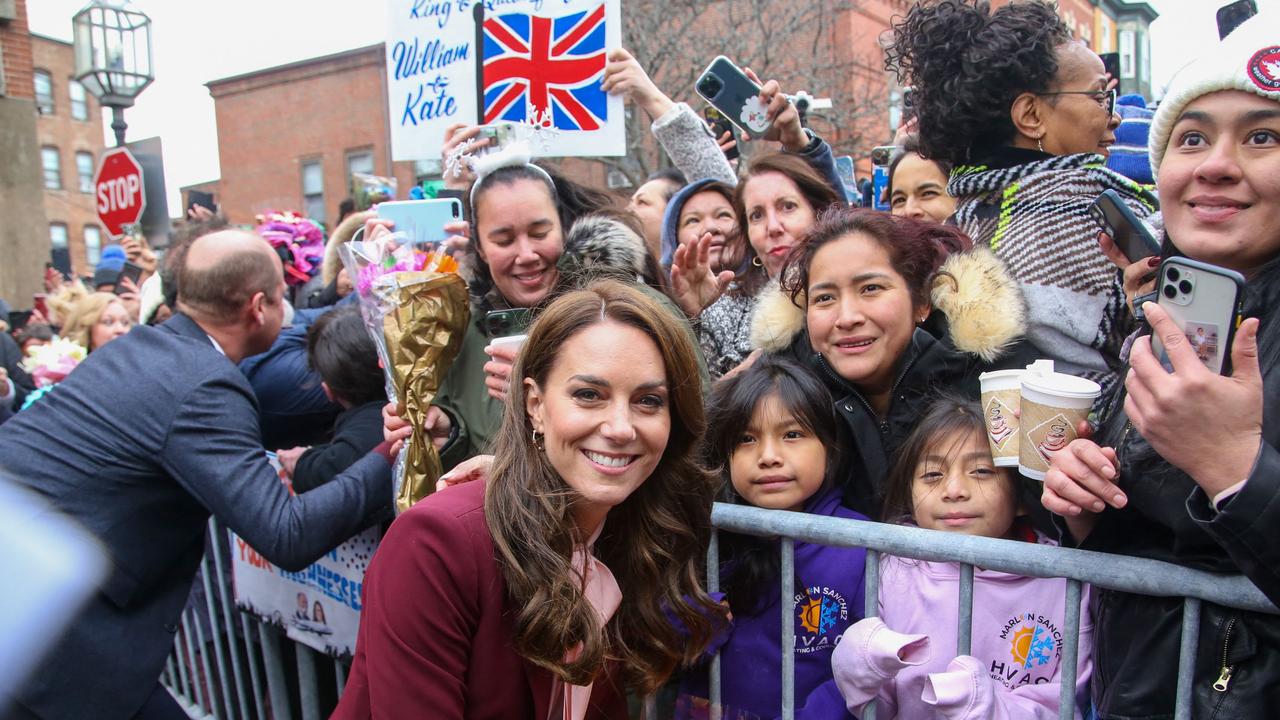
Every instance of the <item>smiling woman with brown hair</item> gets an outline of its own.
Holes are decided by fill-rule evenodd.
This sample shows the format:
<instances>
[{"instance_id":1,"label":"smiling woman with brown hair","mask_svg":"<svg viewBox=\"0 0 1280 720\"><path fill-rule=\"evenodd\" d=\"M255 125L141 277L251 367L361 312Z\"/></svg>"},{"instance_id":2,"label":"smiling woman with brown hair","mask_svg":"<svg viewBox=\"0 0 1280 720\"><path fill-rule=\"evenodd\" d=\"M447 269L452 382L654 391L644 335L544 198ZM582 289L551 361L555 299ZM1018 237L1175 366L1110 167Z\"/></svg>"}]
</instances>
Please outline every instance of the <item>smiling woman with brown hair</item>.
<instances>
[{"instance_id":1,"label":"smiling woman with brown hair","mask_svg":"<svg viewBox=\"0 0 1280 720\"><path fill-rule=\"evenodd\" d=\"M406 717L430 708L433 716L481 718L627 718L625 688L651 694L681 664L698 656L720 611L700 587L700 568L709 534L714 482L694 461L705 423L695 346L671 313L635 288L606 280L553 301L533 325L515 368L488 482L465 483L430 496L397 519L372 562L364 586L364 609L350 682L335 718ZM679 618L690 634L681 636L663 611Z\"/></svg>"}]
</instances>

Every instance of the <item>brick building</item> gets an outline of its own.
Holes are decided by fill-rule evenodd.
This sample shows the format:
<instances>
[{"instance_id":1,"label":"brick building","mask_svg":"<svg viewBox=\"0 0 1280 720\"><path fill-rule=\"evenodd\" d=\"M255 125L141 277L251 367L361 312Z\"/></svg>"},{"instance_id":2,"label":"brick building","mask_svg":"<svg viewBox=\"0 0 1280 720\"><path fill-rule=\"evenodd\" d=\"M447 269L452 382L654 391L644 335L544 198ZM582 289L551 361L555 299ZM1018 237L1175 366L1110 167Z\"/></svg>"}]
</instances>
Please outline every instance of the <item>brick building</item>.
<instances>
[{"instance_id":1,"label":"brick building","mask_svg":"<svg viewBox=\"0 0 1280 720\"><path fill-rule=\"evenodd\" d=\"M330 224L336 219L338 204L348 196L348 174L353 171L396 176L402 195L415 178L414 162L391 163L385 82L384 46L380 44L209 82L207 86L214 100L222 176L217 183L217 200L231 222L249 223L255 214L267 209L295 209ZM433 168L419 166L424 173Z\"/></svg>"},{"instance_id":2,"label":"brick building","mask_svg":"<svg viewBox=\"0 0 1280 720\"><path fill-rule=\"evenodd\" d=\"M332 224L340 201L347 197L349 172L360 171L397 177L402 198L417 179L438 175L439 160L391 163L390 154L384 47L379 44L209 82L207 86L214 100L222 178L183 189L213 190L230 221L248 224L256 213L269 208L294 208ZM915 0L859 0L831 24L832 47L841 48L846 57L833 59L848 68L847 86L830 92L836 103L875 100L876 112L850 113L851 121L832 123L813 116L813 127L864 166L871 147L890 141L898 117L899 89L885 72L879 41L894 15L906 13ZM1124 18L1141 17L1148 23L1157 16L1147 4L1114 0L1059 0L1059 10L1076 36L1101 53L1115 48ZM593 163L569 159L561 167L568 175L604 188L605 168ZM1133 56L1137 76L1149 78L1149 51ZM1134 40L1146 48L1145 34ZM715 53L712 47L698 56ZM1130 91L1122 80L1121 91ZM1010 0L996 0L997 7Z\"/></svg>"},{"instance_id":3,"label":"brick building","mask_svg":"<svg viewBox=\"0 0 1280 720\"><path fill-rule=\"evenodd\" d=\"M49 257L49 237L42 196L40 155L36 131L36 112L33 81L32 41L29 33L25 0L0 3L0 129L0 157L5 159L0 165L0 231L0 296L15 308L30 308L32 294L42 291L42 267Z\"/></svg>"},{"instance_id":4,"label":"brick building","mask_svg":"<svg viewBox=\"0 0 1280 720\"><path fill-rule=\"evenodd\" d=\"M78 275L91 274L104 244L110 242L97 217L93 181L99 160L105 148L102 112L97 100L74 80L74 55L71 43L32 34L33 80L38 115L36 123L45 211L55 263L62 264L61 251L65 250L72 271Z\"/></svg>"}]
</instances>

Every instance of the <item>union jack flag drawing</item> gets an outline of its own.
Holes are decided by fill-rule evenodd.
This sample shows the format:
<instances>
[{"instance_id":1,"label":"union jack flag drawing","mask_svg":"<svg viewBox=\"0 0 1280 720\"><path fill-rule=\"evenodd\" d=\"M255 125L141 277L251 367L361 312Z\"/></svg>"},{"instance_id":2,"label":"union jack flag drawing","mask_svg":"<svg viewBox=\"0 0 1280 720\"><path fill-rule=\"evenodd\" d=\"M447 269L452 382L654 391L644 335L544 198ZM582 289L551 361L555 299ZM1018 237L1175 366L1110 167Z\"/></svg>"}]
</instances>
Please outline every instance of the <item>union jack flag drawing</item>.
<instances>
[{"instance_id":1,"label":"union jack flag drawing","mask_svg":"<svg viewBox=\"0 0 1280 720\"><path fill-rule=\"evenodd\" d=\"M483 50L484 122L506 121L545 124L548 119L552 127L564 130L598 130L606 123L608 99L600 85L606 62L606 40L605 7L603 3L591 10L555 18L526 14L509 14L487 17L483 22L484 45Z\"/></svg>"}]
</instances>

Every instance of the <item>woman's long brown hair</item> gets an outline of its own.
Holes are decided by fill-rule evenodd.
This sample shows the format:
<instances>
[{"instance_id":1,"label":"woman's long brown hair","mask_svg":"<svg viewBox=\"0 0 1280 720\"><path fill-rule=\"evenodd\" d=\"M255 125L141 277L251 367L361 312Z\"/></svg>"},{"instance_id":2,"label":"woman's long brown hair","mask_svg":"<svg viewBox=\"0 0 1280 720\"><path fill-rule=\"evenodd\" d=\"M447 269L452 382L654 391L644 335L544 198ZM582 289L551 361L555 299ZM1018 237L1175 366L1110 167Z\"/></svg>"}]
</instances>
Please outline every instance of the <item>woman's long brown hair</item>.
<instances>
[{"instance_id":1,"label":"woman's long brown hair","mask_svg":"<svg viewBox=\"0 0 1280 720\"><path fill-rule=\"evenodd\" d=\"M680 663L691 663L703 650L722 611L702 590L702 564L709 537L715 479L695 459L705 426L702 391L695 348L677 318L635 287L615 281L601 281L558 298L539 315L515 365L485 498L486 519L515 613L515 649L521 656L572 684L591 683L608 659L622 662L626 685L646 693L656 690ZM671 428L666 449L652 475L626 500L611 510L593 552L614 574L624 599L602 633L594 610L583 595L582 580L570 566L574 543L582 541L571 516L574 494L531 439L533 427L526 411L525 377L544 387L556 359L572 335L603 321L637 327L654 341L663 359L669 386ZM687 629L687 636L678 632L663 610L673 613ZM566 653L581 643L581 653L567 662Z\"/></svg>"}]
</instances>

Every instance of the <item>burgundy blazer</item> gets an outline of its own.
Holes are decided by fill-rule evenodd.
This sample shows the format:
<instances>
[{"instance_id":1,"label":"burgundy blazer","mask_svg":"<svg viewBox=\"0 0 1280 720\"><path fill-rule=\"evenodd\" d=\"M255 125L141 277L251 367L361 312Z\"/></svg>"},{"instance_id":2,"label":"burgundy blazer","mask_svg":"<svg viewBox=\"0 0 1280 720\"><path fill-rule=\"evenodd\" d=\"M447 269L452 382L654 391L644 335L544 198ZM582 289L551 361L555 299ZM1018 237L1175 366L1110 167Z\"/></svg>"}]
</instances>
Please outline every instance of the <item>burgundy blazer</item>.
<instances>
[{"instance_id":1,"label":"burgundy blazer","mask_svg":"<svg viewBox=\"0 0 1280 720\"><path fill-rule=\"evenodd\" d=\"M513 614L484 515L484 481L474 481L433 494L397 518L372 559L363 585L363 608L352 669L333 719L394 718L549 719L554 682L552 674L527 662L513 650ZM618 668L611 663L593 685L588 719L628 718L625 694L616 682Z\"/></svg>"}]
</instances>

